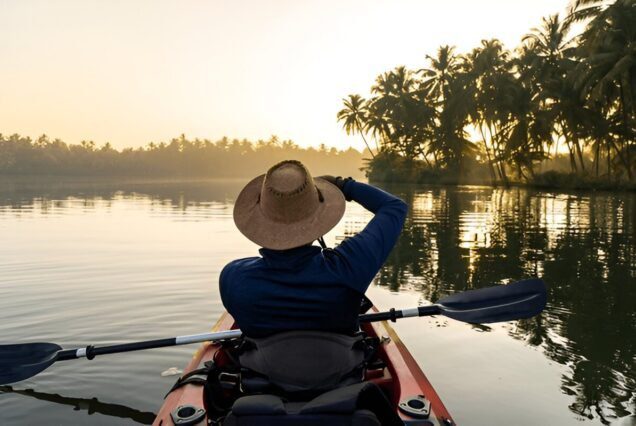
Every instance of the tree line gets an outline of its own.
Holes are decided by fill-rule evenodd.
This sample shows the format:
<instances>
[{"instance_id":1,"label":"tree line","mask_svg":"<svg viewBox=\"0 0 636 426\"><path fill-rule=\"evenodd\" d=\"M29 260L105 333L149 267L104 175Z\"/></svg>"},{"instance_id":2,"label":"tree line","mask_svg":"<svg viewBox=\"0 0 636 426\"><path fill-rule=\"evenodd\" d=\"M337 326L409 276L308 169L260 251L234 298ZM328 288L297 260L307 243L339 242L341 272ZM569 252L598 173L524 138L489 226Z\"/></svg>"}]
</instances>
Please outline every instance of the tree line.
<instances>
[{"instance_id":1,"label":"tree line","mask_svg":"<svg viewBox=\"0 0 636 426\"><path fill-rule=\"evenodd\" d=\"M327 174L340 174L348 176L361 176L362 153L352 148L343 151L321 145L317 148L302 148L290 140L281 140L276 136L255 142L244 140L223 138L217 141L202 139L189 140L183 135L168 142L150 143L144 147L116 150L109 142L99 147L92 141L83 141L79 144L68 144L59 139L51 139L45 134L34 140L16 134L8 136L0 135L0 174L25 175L78 175L111 176L182 177L210 177L239 178L252 177L267 170L271 165L289 158L298 159L308 166L314 175Z\"/></svg>"},{"instance_id":2,"label":"tree line","mask_svg":"<svg viewBox=\"0 0 636 426\"><path fill-rule=\"evenodd\" d=\"M483 40L479 46L465 54L458 54L453 46L441 46L434 56L426 56L427 64L423 69L414 70L401 66L377 76L368 99L354 93L344 99L344 108L336 115L346 132L360 134L373 156L369 164L370 175L385 176L417 170L417 174L439 172L460 176L475 168L484 171L491 181L507 184L510 180L533 181L548 161L565 159L571 175L586 179L635 182L636 168L636 0L577 0L563 18L558 14L544 18L540 26L531 29L516 49L508 51L498 39ZM584 29L573 35L575 23Z\"/></svg>"}]
</instances>

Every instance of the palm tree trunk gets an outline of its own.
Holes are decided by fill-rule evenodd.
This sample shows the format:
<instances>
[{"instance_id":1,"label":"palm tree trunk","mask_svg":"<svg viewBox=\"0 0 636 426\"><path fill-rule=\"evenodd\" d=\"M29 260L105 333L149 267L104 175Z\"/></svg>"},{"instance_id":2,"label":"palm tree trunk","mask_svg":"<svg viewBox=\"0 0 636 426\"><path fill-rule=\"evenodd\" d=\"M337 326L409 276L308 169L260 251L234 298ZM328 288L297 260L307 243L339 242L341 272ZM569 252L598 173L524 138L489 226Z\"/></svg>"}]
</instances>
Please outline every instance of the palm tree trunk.
<instances>
[{"instance_id":1,"label":"palm tree trunk","mask_svg":"<svg viewBox=\"0 0 636 426\"><path fill-rule=\"evenodd\" d=\"M624 155L624 154L616 145L615 141L611 141L611 143L614 149L619 157L620 160L623 164L626 169L628 175L628 179L631 181L633 176L632 175L631 166L628 162L627 158Z\"/></svg>"},{"instance_id":2,"label":"palm tree trunk","mask_svg":"<svg viewBox=\"0 0 636 426\"><path fill-rule=\"evenodd\" d=\"M571 142L567 140L567 145L569 150L569 154L571 169L575 174L578 174L578 168L576 163L576 159L574 153L574 149Z\"/></svg>"},{"instance_id":3,"label":"palm tree trunk","mask_svg":"<svg viewBox=\"0 0 636 426\"><path fill-rule=\"evenodd\" d=\"M497 182L497 177L494 166L494 162L490 154L486 141L484 139L484 144L488 162L489 169L493 183Z\"/></svg>"},{"instance_id":4,"label":"palm tree trunk","mask_svg":"<svg viewBox=\"0 0 636 426\"><path fill-rule=\"evenodd\" d=\"M517 170L517 176L519 180L527 180L522 170L521 164L517 162L516 164Z\"/></svg>"},{"instance_id":5,"label":"palm tree trunk","mask_svg":"<svg viewBox=\"0 0 636 426\"><path fill-rule=\"evenodd\" d=\"M612 180L611 179L611 146L608 140L607 145L607 171L608 181Z\"/></svg>"},{"instance_id":6,"label":"palm tree trunk","mask_svg":"<svg viewBox=\"0 0 636 426\"><path fill-rule=\"evenodd\" d=\"M484 145L485 152L487 157L489 169L491 176L492 182L495 183L496 179L495 171L493 165L492 159L491 159L484 132L482 125L480 123L479 127L482 138Z\"/></svg>"},{"instance_id":7,"label":"palm tree trunk","mask_svg":"<svg viewBox=\"0 0 636 426\"><path fill-rule=\"evenodd\" d=\"M497 154L497 148L496 133L492 130L492 125L488 124L488 130L490 135L491 145L492 145L493 163L499 177L500 181L503 181L503 177L500 166L499 161Z\"/></svg>"},{"instance_id":8,"label":"palm tree trunk","mask_svg":"<svg viewBox=\"0 0 636 426\"><path fill-rule=\"evenodd\" d=\"M574 136L567 126L565 121L561 120L560 124L561 128L562 135L568 148L571 170L572 173L578 174L578 167L576 162L574 142Z\"/></svg>"},{"instance_id":9,"label":"palm tree trunk","mask_svg":"<svg viewBox=\"0 0 636 426\"><path fill-rule=\"evenodd\" d=\"M600 150L600 141L597 141L595 149L595 157L594 161L595 167L595 176L598 180L599 174L599 170Z\"/></svg>"},{"instance_id":10,"label":"palm tree trunk","mask_svg":"<svg viewBox=\"0 0 636 426\"><path fill-rule=\"evenodd\" d=\"M629 93L629 86L627 87L623 84L623 80L622 78L619 84L621 101L621 112L623 116L623 126L625 134L626 135L630 134L629 130L630 126L629 125L630 118L634 115L629 113L634 111L633 110L628 112L626 99L625 88ZM631 162L631 142L633 142L629 139L625 141L624 145L626 153L626 167L629 181L631 181L633 177L632 175ZM629 97L631 100L631 92Z\"/></svg>"},{"instance_id":11,"label":"palm tree trunk","mask_svg":"<svg viewBox=\"0 0 636 426\"><path fill-rule=\"evenodd\" d=\"M585 174L586 170L585 171L585 166L581 148L579 138L573 135L573 144L574 144L581 167L582 173Z\"/></svg>"},{"instance_id":12,"label":"palm tree trunk","mask_svg":"<svg viewBox=\"0 0 636 426\"><path fill-rule=\"evenodd\" d=\"M371 149L370 146L367 141L364 135L365 134L361 132L361 135L366 146L370 153L373 159L374 157L375 159L375 155Z\"/></svg>"},{"instance_id":13,"label":"palm tree trunk","mask_svg":"<svg viewBox=\"0 0 636 426\"><path fill-rule=\"evenodd\" d=\"M499 173L501 179L506 187L510 184L505 170L505 164L502 158L502 152L500 148L500 144L498 138L499 140L500 135L491 129L490 131L493 142L493 149L495 156L496 154L497 169Z\"/></svg>"},{"instance_id":14,"label":"palm tree trunk","mask_svg":"<svg viewBox=\"0 0 636 426\"><path fill-rule=\"evenodd\" d=\"M505 170L505 165L503 162L499 162L498 165L501 176L505 186L509 186L509 182L507 174Z\"/></svg>"},{"instance_id":15,"label":"palm tree trunk","mask_svg":"<svg viewBox=\"0 0 636 426\"><path fill-rule=\"evenodd\" d=\"M356 120L356 124L366 146L372 157L373 158L375 158L375 156L368 143L364 135L364 131L359 120Z\"/></svg>"},{"instance_id":16,"label":"palm tree trunk","mask_svg":"<svg viewBox=\"0 0 636 426\"><path fill-rule=\"evenodd\" d=\"M532 161L528 167L528 170L532 179L534 180L535 178L535 173L533 169L533 166Z\"/></svg>"}]
</instances>

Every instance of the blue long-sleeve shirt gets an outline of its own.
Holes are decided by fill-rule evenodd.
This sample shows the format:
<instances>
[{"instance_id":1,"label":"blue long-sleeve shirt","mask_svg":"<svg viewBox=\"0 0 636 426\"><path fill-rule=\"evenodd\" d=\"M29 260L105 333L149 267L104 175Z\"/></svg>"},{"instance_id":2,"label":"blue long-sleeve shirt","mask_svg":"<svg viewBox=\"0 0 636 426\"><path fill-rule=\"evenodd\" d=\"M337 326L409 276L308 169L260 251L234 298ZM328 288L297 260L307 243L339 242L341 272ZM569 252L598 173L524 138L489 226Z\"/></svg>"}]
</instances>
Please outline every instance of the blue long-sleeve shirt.
<instances>
[{"instance_id":1,"label":"blue long-sleeve shirt","mask_svg":"<svg viewBox=\"0 0 636 426\"><path fill-rule=\"evenodd\" d=\"M318 330L352 334L358 327L357 318L361 301L370 283L385 261L396 242L402 228L407 212L407 205L397 197L370 185L348 180L343 189L345 195L376 215L363 230L355 236L346 239L334 249L324 250L317 246L307 245L292 249L279 251L264 248L260 250L261 257L252 257L236 260L223 267L220 278L220 291L223 304L245 334L254 338L290 330Z\"/></svg>"}]
</instances>

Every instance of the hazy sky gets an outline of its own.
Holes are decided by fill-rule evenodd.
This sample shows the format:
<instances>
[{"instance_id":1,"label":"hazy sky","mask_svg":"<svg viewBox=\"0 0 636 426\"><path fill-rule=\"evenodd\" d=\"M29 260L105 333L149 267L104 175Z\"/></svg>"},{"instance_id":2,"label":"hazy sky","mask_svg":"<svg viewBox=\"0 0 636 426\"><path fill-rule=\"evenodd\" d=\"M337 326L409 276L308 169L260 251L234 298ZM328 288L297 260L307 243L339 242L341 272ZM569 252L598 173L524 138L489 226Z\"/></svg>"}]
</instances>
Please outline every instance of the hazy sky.
<instances>
[{"instance_id":1,"label":"hazy sky","mask_svg":"<svg viewBox=\"0 0 636 426\"><path fill-rule=\"evenodd\" d=\"M0 133L18 133L35 137L43 133L73 143L92 138L99 144L109 141L117 147L136 146L169 139L185 132L186 136L216 139L224 136L257 139L275 134L303 145L325 143L329 145L362 147L357 138L347 138L335 118L343 96L357 92L366 95L376 75L401 64L421 69L426 54L433 54L440 44L456 45L460 51L467 51L484 38L496 37L512 48L530 28L539 24L542 16L564 10L568 0L398 0L313 1L291 0L216 1L118 0L0 0Z\"/></svg>"}]
</instances>

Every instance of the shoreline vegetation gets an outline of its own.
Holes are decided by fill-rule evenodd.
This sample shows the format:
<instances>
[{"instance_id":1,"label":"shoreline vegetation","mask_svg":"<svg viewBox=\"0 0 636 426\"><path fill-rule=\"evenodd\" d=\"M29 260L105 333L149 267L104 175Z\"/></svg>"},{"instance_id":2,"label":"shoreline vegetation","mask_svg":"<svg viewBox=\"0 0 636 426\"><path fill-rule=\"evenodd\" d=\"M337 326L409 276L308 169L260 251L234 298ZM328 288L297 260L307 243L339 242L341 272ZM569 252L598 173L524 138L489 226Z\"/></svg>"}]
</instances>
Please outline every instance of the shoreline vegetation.
<instances>
[{"instance_id":1,"label":"shoreline vegetation","mask_svg":"<svg viewBox=\"0 0 636 426\"><path fill-rule=\"evenodd\" d=\"M498 39L483 40L479 46L465 54L458 54L453 46L441 46L435 56L427 56L425 68L415 70L400 66L377 77L367 98L355 93L343 99L344 106L337 116L347 134L360 134L372 156L365 167L370 181L456 184L517 185L542 188L571 189L636 190L636 12L636 0L577 0L563 18L556 14L543 19L540 26L531 29L516 49L508 51Z\"/></svg>"},{"instance_id":2,"label":"shoreline vegetation","mask_svg":"<svg viewBox=\"0 0 636 426\"><path fill-rule=\"evenodd\" d=\"M112 177L166 179L229 178L252 178L258 174L265 173L272 164L291 158L298 159L311 168L314 175L333 174L335 170L356 177L362 177L363 153L351 148L343 151L321 145L317 148L302 148L290 140L281 140L273 135L269 140L253 141L223 138L217 141L202 139L189 140L183 135L168 142L150 143L144 147L115 150L108 142L99 148L93 141L83 141L79 144L68 144L59 139L51 139L44 134L35 140L15 134L8 136L0 135L0 176L54 176L104 178Z\"/></svg>"},{"instance_id":3,"label":"shoreline vegetation","mask_svg":"<svg viewBox=\"0 0 636 426\"><path fill-rule=\"evenodd\" d=\"M288 140L282 141L275 136L255 142L224 138L214 142L206 139L189 140L183 135L166 143L149 143L146 147L115 149L107 143L99 147L92 141L83 141L79 144L67 144L59 139L52 140L44 134L35 140L15 134L8 136L0 135L0 184L8 179L13 183L38 184L44 180L52 184L77 183L77 179L82 178L82 182L98 184L122 181L128 183L148 184L186 182L214 179L246 179L265 172L270 165L288 158L298 159L310 167L314 175L337 173L359 179L365 177L372 183L389 185L402 184L503 186L515 186L559 191L584 190L636 191L636 184L624 181L611 181L581 176L568 171L569 160L566 155L556 156L545 163L546 171L536 172L532 181L510 179L506 183L491 180L485 164L473 161L459 174L447 169L430 167L422 161L411 161L395 152L384 149L368 158L370 151L360 152L352 148L344 151L324 146L303 148Z\"/></svg>"},{"instance_id":4,"label":"shoreline vegetation","mask_svg":"<svg viewBox=\"0 0 636 426\"><path fill-rule=\"evenodd\" d=\"M636 192L636 183L625 180L610 180L588 175L582 175L568 171L565 165L569 160L566 155L561 155L543 165L543 171L536 170L532 179L519 179L511 176L506 182L499 180L492 180L487 169L484 164L475 164L460 173L450 170L432 168L424 163L417 161L409 162L402 157L389 153L380 152L373 159L367 160L368 166L364 169L370 183L379 183L392 185L397 184L449 185L456 186L466 185L500 187L523 187L544 190L554 190L566 192L573 191L595 191Z\"/></svg>"}]
</instances>

